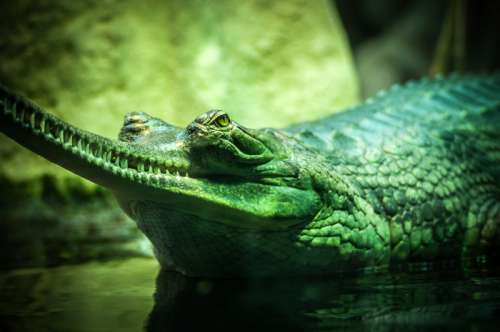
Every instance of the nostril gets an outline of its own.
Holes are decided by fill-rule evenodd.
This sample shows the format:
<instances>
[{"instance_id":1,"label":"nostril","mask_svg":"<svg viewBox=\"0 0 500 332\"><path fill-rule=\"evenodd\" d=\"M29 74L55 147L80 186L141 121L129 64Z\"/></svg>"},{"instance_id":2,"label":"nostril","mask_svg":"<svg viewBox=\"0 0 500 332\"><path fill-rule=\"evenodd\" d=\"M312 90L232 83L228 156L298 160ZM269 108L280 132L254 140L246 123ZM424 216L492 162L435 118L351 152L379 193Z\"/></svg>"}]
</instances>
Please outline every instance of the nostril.
<instances>
[{"instance_id":1,"label":"nostril","mask_svg":"<svg viewBox=\"0 0 500 332\"><path fill-rule=\"evenodd\" d=\"M139 123L131 123L133 124L128 124L123 128L124 130L136 133L139 133L144 131L147 130L147 126L143 124Z\"/></svg>"},{"instance_id":2,"label":"nostril","mask_svg":"<svg viewBox=\"0 0 500 332\"><path fill-rule=\"evenodd\" d=\"M124 123L125 125L137 123L143 123L147 122L148 118L148 117L145 113L141 112L130 112L125 115Z\"/></svg>"}]
</instances>

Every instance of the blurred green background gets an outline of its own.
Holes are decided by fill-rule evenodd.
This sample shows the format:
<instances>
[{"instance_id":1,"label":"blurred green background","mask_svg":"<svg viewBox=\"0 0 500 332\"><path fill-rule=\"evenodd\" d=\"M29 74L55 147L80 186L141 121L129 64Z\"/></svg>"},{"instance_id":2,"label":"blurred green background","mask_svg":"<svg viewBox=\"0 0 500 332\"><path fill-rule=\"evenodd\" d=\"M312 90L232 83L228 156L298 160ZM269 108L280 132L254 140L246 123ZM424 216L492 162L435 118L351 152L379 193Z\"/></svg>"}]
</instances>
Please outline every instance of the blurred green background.
<instances>
[{"instance_id":1,"label":"blurred green background","mask_svg":"<svg viewBox=\"0 0 500 332\"><path fill-rule=\"evenodd\" d=\"M49 111L76 126L107 137L116 137L126 112L144 111L180 126L185 126L199 114L211 108L223 108L237 121L249 127L283 127L291 123L317 118L355 104L363 98L395 83L439 72L498 68L499 54L495 27L498 5L481 5L463 1L353 1L301 0L275 1L253 0L241 2L230 1L116 0L95 1L22 0L0 3L0 82L32 99ZM136 256L151 256L151 248L134 224L120 211L110 193L48 162L1 135L0 140L0 266L4 268L50 266L99 259Z\"/></svg>"}]
</instances>

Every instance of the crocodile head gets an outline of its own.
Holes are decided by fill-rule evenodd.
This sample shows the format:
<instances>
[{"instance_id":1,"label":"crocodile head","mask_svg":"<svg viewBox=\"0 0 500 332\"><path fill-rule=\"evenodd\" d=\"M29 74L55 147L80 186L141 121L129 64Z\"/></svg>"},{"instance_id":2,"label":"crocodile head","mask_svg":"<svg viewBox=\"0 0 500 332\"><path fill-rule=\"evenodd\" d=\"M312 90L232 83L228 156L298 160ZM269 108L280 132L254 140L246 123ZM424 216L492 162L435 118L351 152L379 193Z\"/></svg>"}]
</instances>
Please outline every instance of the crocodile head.
<instances>
[{"instance_id":1,"label":"crocodile head","mask_svg":"<svg viewBox=\"0 0 500 332\"><path fill-rule=\"evenodd\" d=\"M284 131L272 129L248 129L231 120L228 114L221 111L210 111L199 116L185 128L176 127L143 113L128 113L117 140L112 140L79 129L42 110L28 100L0 87L0 131L45 158L112 191L127 214L131 216L153 244L162 267L195 276L231 276L321 274L353 269L369 262L373 265L387 260L387 229L380 229L383 224L352 186L317 152Z\"/></svg>"},{"instance_id":2,"label":"crocodile head","mask_svg":"<svg viewBox=\"0 0 500 332\"><path fill-rule=\"evenodd\" d=\"M176 212L240 228L257 229L279 229L308 220L318 211L319 197L311 188L311 183L299 166L292 158L293 154L287 143L287 137L278 131L269 129L255 130L246 128L231 120L228 114L221 111L212 111L201 114L185 128L176 127L143 113L127 113L118 140L127 145L127 153L120 162L120 170L130 182L126 190L115 190L116 194L124 207L134 218L140 218L140 214L127 207L138 201L154 201Z\"/></svg>"}]
</instances>

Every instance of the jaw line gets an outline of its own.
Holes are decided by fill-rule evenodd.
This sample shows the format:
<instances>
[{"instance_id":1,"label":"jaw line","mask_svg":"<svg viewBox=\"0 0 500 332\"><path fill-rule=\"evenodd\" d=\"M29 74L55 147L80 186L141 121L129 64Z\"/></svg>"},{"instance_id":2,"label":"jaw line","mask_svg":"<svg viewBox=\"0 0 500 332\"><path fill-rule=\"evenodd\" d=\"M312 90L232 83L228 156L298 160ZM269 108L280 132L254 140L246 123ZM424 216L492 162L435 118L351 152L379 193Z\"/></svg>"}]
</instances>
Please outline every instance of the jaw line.
<instances>
[{"instance_id":1,"label":"jaw line","mask_svg":"<svg viewBox=\"0 0 500 332\"><path fill-rule=\"evenodd\" d=\"M205 219L230 225L236 227L256 229L261 228L279 230L310 220L317 212L320 206L320 198L313 190L304 190L283 186L278 186L252 182L229 182L215 181L204 178L196 178L158 174L138 173L132 176L133 181L127 191L114 192L119 201L127 206L136 201L152 201L166 206L186 214L195 215Z\"/></svg>"},{"instance_id":2,"label":"jaw line","mask_svg":"<svg viewBox=\"0 0 500 332\"><path fill-rule=\"evenodd\" d=\"M314 190L302 190L282 185L268 185L251 182L220 182L197 178L189 178L186 172L190 161L176 154L180 151L159 151L170 155L158 155L158 151L144 149L125 143L111 140L79 129L46 112L27 99L23 98L0 86L0 131L32 151L78 175L103 186L115 192L121 202L129 202L144 200L151 200L180 211L192 214L194 209L208 219L245 227L251 226L281 228L305 221L313 217L320 208L320 198Z\"/></svg>"}]
</instances>

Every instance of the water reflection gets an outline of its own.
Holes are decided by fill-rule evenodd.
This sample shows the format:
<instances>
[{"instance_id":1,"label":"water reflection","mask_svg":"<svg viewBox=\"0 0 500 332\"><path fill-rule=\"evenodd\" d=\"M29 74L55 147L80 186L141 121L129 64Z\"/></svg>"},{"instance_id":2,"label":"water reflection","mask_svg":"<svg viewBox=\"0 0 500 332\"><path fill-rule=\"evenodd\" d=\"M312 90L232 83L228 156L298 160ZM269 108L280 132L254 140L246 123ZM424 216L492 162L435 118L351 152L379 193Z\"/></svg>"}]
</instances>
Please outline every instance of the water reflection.
<instances>
[{"instance_id":1,"label":"water reflection","mask_svg":"<svg viewBox=\"0 0 500 332\"><path fill-rule=\"evenodd\" d=\"M390 273L369 276L334 279L224 280L191 279L175 273L163 271L159 273L156 283L155 304L147 324L147 331L180 331L208 329L234 331L336 331L369 330L373 331L400 330L412 331L417 330L498 330L497 322L500 317L500 280L498 271L487 270L461 271L429 271Z\"/></svg>"},{"instance_id":2,"label":"water reflection","mask_svg":"<svg viewBox=\"0 0 500 332\"><path fill-rule=\"evenodd\" d=\"M498 331L500 322L500 270L497 264L463 269L457 266L431 271L424 265L414 270L358 276L317 279L227 280L191 279L172 272L158 272L158 265L154 259L126 259L118 261L93 263L44 269L28 269L0 272L0 331L142 331L194 331L198 330L235 331L354 331L358 330L383 331L450 330Z\"/></svg>"}]
</instances>

